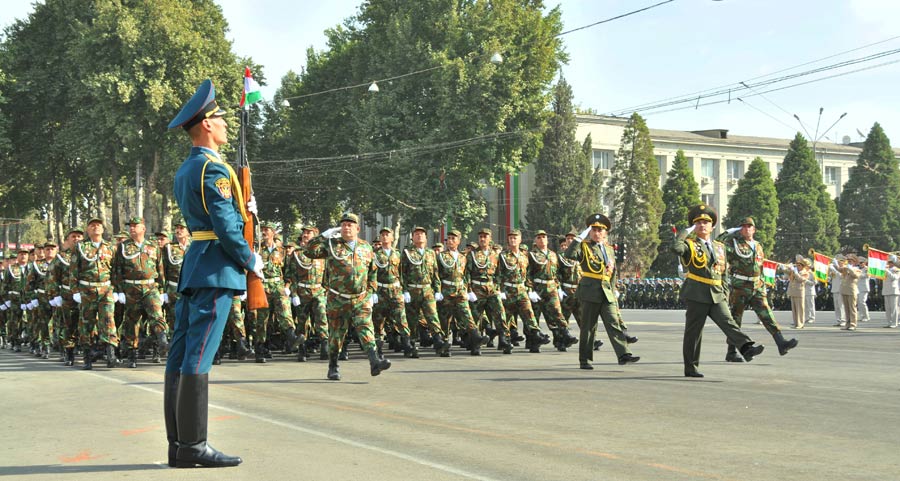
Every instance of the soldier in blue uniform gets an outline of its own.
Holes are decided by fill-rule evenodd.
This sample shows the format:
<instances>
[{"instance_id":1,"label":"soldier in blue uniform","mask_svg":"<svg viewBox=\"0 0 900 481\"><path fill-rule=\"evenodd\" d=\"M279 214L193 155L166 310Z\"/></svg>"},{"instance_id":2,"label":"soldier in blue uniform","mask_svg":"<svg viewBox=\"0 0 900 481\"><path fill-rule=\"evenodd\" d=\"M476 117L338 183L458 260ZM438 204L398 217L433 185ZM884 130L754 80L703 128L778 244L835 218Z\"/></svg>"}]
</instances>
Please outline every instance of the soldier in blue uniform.
<instances>
[{"instance_id":1,"label":"soldier in blue uniform","mask_svg":"<svg viewBox=\"0 0 900 481\"><path fill-rule=\"evenodd\" d=\"M253 253L242 235L243 224L249 219L247 209L255 210L255 201L245 204L237 177L232 168L219 156L218 147L227 142L227 125L223 117L225 113L215 101L215 90L211 80L205 80L169 125L169 129L181 127L190 135L193 147L174 177L174 195L193 240L184 257L178 289L181 296L176 305L176 320L165 373L164 407L167 436L169 443L169 465L175 467L209 467L236 466L242 462L241 458L225 455L207 444L208 376L214 356L218 349L234 295L240 295L246 288L245 270L252 271L261 277L263 264L259 255Z\"/></svg>"}]
</instances>

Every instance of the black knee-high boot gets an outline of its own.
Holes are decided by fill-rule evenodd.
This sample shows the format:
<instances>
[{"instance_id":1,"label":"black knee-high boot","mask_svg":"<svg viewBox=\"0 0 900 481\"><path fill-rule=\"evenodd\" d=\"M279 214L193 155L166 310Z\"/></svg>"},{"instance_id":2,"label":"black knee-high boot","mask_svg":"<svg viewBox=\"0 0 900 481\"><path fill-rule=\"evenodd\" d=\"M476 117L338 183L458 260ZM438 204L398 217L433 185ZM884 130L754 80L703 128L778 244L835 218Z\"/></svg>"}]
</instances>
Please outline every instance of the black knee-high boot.
<instances>
[{"instance_id":1,"label":"black knee-high boot","mask_svg":"<svg viewBox=\"0 0 900 481\"><path fill-rule=\"evenodd\" d=\"M177 417L176 418L177 397L180 372L167 372L165 375L164 388L164 413L167 439L168 443L168 464L171 468L176 466L176 459L178 444Z\"/></svg>"},{"instance_id":2,"label":"black knee-high boot","mask_svg":"<svg viewBox=\"0 0 900 481\"><path fill-rule=\"evenodd\" d=\"M176 467L180 468L201 466L206 467L219 467L238 466L242 461L241 457L229 456L220 452L207 443L208 403L208 374L192 375L182 374L178 384L177 407L176 415L177 419L178 445L176 457Z\"/></svg>"}]
</instances>

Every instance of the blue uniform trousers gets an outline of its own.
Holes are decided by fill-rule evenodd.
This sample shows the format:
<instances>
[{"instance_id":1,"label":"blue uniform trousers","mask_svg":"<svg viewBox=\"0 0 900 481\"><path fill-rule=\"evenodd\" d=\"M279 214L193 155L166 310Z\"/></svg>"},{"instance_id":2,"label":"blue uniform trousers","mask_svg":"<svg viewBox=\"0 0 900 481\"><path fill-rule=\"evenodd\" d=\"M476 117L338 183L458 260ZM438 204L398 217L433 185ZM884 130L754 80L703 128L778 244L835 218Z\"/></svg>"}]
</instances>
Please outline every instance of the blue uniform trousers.
<instances>
[{"instance_id":1,"label":"blue uniform trousers","mask_svg":"<svg viewBox=\"0 0 900 481\"><path fill-rule=\"evenodd\" d=\"M236 291L225 288L193 288L183 293L176 303L175 310L176 317L174 331L170 345L166 368L166 372L179 372L186 375L206 374L211 370L213 358L220 345L224 328L232 305L232 299Z\"/></svg>"}]
</instances>

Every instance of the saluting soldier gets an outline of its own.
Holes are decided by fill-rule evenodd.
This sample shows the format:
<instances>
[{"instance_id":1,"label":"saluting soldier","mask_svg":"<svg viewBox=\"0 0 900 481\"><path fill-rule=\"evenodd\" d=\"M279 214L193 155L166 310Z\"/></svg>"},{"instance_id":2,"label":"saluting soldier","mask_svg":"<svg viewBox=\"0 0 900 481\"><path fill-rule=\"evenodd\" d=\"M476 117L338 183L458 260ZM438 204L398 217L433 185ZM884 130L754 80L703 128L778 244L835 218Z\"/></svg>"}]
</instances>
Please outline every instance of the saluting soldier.
<instances>
[{"instance_id":1,"label":"saluting soldier","mask_svg":"<svg viewBox=\"0 0 900 481\"><path fill-rule=\"evenodd\" d=\"M354 327L361 345L368 355L371 375L375 376L390 368L391 362L378 354L374 336L372 320L372 305L378 303L376 273L372 268L374 253L370 244L358 238L359 218L356 214L346 213L341 218L340 227L331 228L311 240L306 249L307 258L325 259L325 281L328 289L327 308L329 324L329 367L327 376L328 380L340 380L338 357L349 327Z\"/></svg>"},{"instance_id":2,"label":"saluting soldier","mask_svg":"<svg viewBox=\"0 0 900 481\"><path fill-rule=\"evenodd\" d=\"M51 262L49 268L49 276L46 288L56 310L56 318L59 324L60 340L60 346L64 353L66 366L74 366L74 352L78 335L78 326L81 318L77 303L72 299L73 287L69 269L75 246L83 240L83 230L76 228L70 228L67 232L59 251Z\"/></svg>"},{"instance_id":3,"label":"saluting soldier","mask_svg":"<svg viewBox=\"0 0 900 481\"><path fill-rule=\"evenodd\" d=\"M611 224L607 216L598 213L587 217L587 227L580 235L575 237L564 253L566 258L579 262L582 270L582 276L576 292L582 307L582 320L579 347L579 360L581 369L592 369L593 354L598 318L602 319L606 331L615 351L619 365L637 362L641 358L632 354L620 325L615 295L611 282L615 275L615 255L613 249L606 243Z\"/></svg>"},{"instance_id":4,"label":"saluting soldier","mask_svg":"<svg viewBox=\"0 0 900 481\"><path fill-rule=\"evenodd\" d=\"M410 343L410 331L407 321L403 287L401 283L401 253L394 248L393 230L383 227L379 232L380 246L374 250L374 256L372 267L376 272L377 291L379 303L373 306L373 316L376 339L380 337L386 329L390 330L399 335L399 342L406 358L419 358L418 350ZM375 342L380 345L380 338Z\"/></svg>"},{"instance_id":5,"label":"saluting soldier","mask_svg":"<svg viewBox=\"0 0 900 481\"><path fill-rule=\"evenodd\" d=\"M412 233L412 245L404 248L401 258L401 283L404 291L403 295L406 306L407 319L416 324L420 316L424 318L428 330L431 335L435 352L442 357L449 357L451 344L443 332L437 310L437 302L443 300L438 273L436 256L433 250L426 248L427 232L424 227L415 226Z\"/></svg>"},{"instance_id":6,"label":"saluting soldier","mask_svg":"<svg viewBox=\"0 0 900 481\"><path fill-rule=\"evenodd\" d=\"M118 362L114 351L119 342L114 317L115 293L111 283L112 265L114 254L112 246L102 238L105 226L100 218L93 218L88 221L87 228L88 239L82 241L75 247L70 265L70 274L73 290L73 300L81 305L80 342L84 352L84 370L92 370L92 358L91 349L93 332L96 331L101 345L105 347L108 368L113 368Z\"/></svg>"},{"instance_id":7,"label":"saluting soldier","mask_svg":"<svg viewBox=\"0 0 900 481\"><path fill-rule=\"evenodd\" d=\"M490 229L484 228L478 232L478 242L469 252L465 266L467 282L470 290L467 296L472 303L471 308L473 317L478 323L485 313L489 323L494 325L493 331L488 326L486 330L492 338L491 332L496 332L498 337L498 348L505 354L512 354L512 342L510 338L510 328L498 288L499 284L499 252L493 249L491 243L492 234Z\"/></svg>"},{"instance_id":8,"label":"saluting soldier","mask_svg":"<svg viewBox=\"0 0 900 481\"><path fill-rule=\"evenodd\" d=\"M694 226L692 238L687 237L688 231L684 230L673 235L672 251L678 255L687 272L681 295L686 304L686 320L683 346L684 372L685 377L704 377L698 370L702 332L707 317L711 318L719 327L728 339L729 344L736 346L746 361L751 361L753 357L763 352L764 347L753 342L736 324L729 311L726 292L722 280L727 268L727 259L724 244L711 238L712 230L717 221L717 212L703 203L689 209L688 222Z\"/></svg>"},{"instance_id":9,"label":"saluting soldier","mask_svg":"<svg viewBox=\"0 0 900 481\"><path fill-rule=\"evenodd\" d=\"M328 321L326 313L326 297L323 282L325 260L308 258L306 252L309 241L315 237L319 231L315 226L308 225L303 227L298 246L286 262L285 276L293 293L292 304L299 307L297 319L301 331L307 338L314 339L318 343L320 359L324 360L328 359Z\"/></svg>"},{"instance_id":10,"label":"saluting soldier","mask_svg":"<svg viewBox=\"0 0 900 481\"><path fill-rule=\"evenodd\" d=\"M754 239L756 229L753 217L746 217L741 220L740 230L720 236L724 243L731 290L729 298L729 306L730 312L737 326L741 328L744 309L751 307L766 329L772 336L778 347L780 355L784 355L799 344L796 339L785 339L770 307L766 295L766 288L761 276L763 262L765 258L762 245ZM734 345L728 344L725 360L729 362L743 362Z\"/></svg>"},{"instance_id":11,"label":"saluting soldier","mask_svg":"<svg viewBox=\"0 0 900 481\"><path fill-rule=\"evenodd\" d=\"M541 345L549 343L550 339L541 332L537 323L531 302L540 302L539 295L526 285L529 266L528 254L520 250L521 232L517 229L511 229L507 236L507 248L500 252L498 268L498 281L500 285L500 298L503 302L505 312L510 323L510 330L513 330L513 316L518 316L522 318L530 352L539 354Z\"/></svg>"},{"instance_id":12,"label":"saluting soldier","mask_svg":"<svg viewBox=\"0 0 900 481\"><path fill-rule=\"evenodd\" d=\"M285 257L283 247L277 245L275 240L276 226L270 223L262 223L261 230L263 241L260 251L264 264L263 271L265 278L264 287L268 301L269 308L258 310L256 314L256 327L254 339L256 343L256 363L266 363L265 357L268 321L270 312L276 326L282 331L285 354L291 354L298 343L303 343L306 339L297 337L291 311L290 296L290 289L285 285L284 272Z\"/></svg>"},{"instance_id":13,"label":"saluting soldier","mask_svg":"<svg viewBox=\"0 0 900 481\"><path fill-rule=\"evenodd\" d=\"M559 256L548 248L547 235L545 230L537 230L534 241L534 248L530 250L527 277L527 284L531 286L539 299L533 304L535 311L543 315L546 322L553 332L554 346L560 351L566 351L568 347L578 342L578 338L572 336L568 329L568 321L563 315L560 299L566 295L557 278L560 262Z\"/></svg>"}]
</instances>

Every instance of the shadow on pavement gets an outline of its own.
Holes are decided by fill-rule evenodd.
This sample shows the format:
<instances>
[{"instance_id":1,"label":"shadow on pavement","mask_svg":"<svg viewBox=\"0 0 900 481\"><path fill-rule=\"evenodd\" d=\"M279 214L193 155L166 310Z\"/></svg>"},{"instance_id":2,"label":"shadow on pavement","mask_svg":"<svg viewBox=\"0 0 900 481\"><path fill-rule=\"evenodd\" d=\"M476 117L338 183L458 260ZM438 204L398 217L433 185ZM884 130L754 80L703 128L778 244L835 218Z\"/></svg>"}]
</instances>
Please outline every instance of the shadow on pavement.
<instances>
[{"instance_id":1,"label":"shadow on pavement","mask_svg":"<svg viewBox=\"0 0 900 481\"><path fill-rule=\"evenodd\" d=\"M107 465L67 465L56 464L52 465L12 466L0 466L0 477L5 476L17 476L51 474L99 473L110 472L122 472L133 471L156 470L163 469L163 466L159 464L129 464Z\"/></svg>"}]
</instances>

